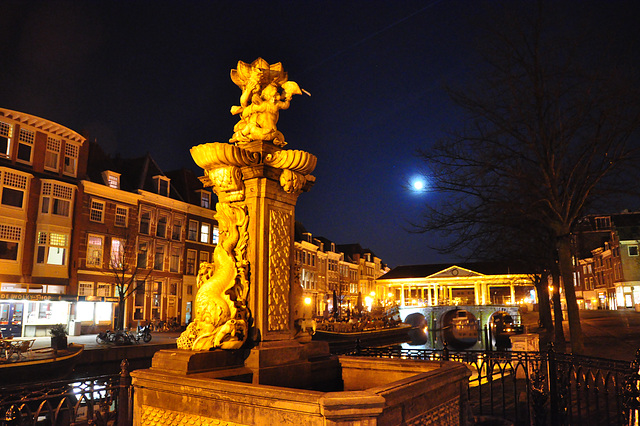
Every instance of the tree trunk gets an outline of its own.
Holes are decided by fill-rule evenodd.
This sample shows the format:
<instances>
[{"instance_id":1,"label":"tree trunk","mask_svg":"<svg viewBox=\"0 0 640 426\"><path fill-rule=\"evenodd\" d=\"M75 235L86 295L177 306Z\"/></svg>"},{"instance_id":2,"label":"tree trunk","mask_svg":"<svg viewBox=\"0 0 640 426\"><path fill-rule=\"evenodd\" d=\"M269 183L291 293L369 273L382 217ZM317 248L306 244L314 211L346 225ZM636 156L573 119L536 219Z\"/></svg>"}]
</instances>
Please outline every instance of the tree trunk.
<instances>
[{"instance_id":1,"label":"tree trunk","mask_svg":"<svg viewBox=\"0 0 640 426\"><path fill-rule=\"evenodd\" d=\"M573 273L571 253L570 240L568 235L558 238L557 246L559 265L562 278L566 301L569 324L571 348L572 353L580 355L584 353L584 338L580 322L579 312L573 279Z\"/></svg>"},{"instance_id":2,"label":"tree trunk","mask_svg":"<svg viewBox=\"0 0 640 426\"><path fill-rule=\"evenodd\" d=\"M554 316L554 341L557 347L563 351L566 349L566 340L564 335L563 322L563 315L560 294L560 281L558 272L557 270L552 273L553 291L552 295Z\"/></svg>"}]
</instances>

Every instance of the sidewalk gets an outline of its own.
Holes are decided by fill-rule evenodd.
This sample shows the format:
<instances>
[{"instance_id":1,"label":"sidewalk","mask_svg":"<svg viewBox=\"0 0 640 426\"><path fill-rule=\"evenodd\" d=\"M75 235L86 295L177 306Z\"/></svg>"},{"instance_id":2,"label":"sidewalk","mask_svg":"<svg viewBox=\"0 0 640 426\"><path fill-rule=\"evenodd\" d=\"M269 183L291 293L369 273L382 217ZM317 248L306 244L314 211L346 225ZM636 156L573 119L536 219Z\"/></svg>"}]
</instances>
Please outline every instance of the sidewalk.
<instances>
[{"instance_id":1,"label":"sidewalk","mask_svg":"<svg viewBox=\"0 0 640 426\"><path fill-rule=\"evenodd\" d=\"M96 341L96 334L88 334L90 335L68 336L68 343L81 344L85 346L85 351L92 350L102 349L115 345L105 344L98 344ZM133 345L143 345L168 344L175 343L180 334L179 332L152 332L152 340L148 343L141 342L138 344ZM36 337L34 342L33 349L46 348L51 346L51 342L50 337Z\"/></svg>"}]
</instances>

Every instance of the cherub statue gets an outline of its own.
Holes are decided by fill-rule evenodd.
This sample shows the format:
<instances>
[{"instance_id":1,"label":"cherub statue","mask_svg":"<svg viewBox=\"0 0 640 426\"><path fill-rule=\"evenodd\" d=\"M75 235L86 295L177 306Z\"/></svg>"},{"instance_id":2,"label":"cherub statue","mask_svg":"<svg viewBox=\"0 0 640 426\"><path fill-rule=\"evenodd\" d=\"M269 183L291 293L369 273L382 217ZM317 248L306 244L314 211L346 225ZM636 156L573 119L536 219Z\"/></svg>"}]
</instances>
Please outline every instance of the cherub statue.
<instances>
[{"instance_id":1,"label":"cherub statue","mask_svg":"<svg viewBox=\"0 0 640 426\"><path fill-rule=\"evenodd\" d=\"M277 130L276 124L279 118L279 110L289 108L290 102L294 94L303 94L297 83L288 80L287 73L283 71L281 63L270 65L260 57L249 65L239 60L238 69L231 71L231 79L243 90L240 99L240 106L232 106L231 111L233 115L240 114L240 120L234 127L234 134L229 142L245 143L255 140L271 141L276 145L281 147L286 145L283 134Z\"/></svg>"}]
</instances>

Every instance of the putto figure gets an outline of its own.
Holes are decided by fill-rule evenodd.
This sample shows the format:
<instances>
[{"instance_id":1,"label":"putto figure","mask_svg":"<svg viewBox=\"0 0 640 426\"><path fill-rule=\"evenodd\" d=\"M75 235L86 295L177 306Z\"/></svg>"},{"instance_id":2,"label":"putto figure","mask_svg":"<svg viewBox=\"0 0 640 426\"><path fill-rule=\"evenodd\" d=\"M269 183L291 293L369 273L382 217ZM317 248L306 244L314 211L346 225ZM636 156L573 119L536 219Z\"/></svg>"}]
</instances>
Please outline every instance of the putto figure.
<instances>
[{"instance_id":1,"label":"putto figure","mask_svg":"<svg viewBox=\"0 0 640 426\"><path fill-rule=\"evenodd\" d=\"M286 145L283 134L276 127L280 109L288 109L293 95L303 93L297 83L288 80L287 74L283 69L281 63L269 65L264 59L258 58L250 64L239 61L236 69L231 70L231 78L234 83L241 88L240 106L231 106L231 112L234 116L240 114L240 120L234 127L234 134L229 141L240 145L254 140L271 141L277 146L282 147Z\"/></svg>"}]
</instances>

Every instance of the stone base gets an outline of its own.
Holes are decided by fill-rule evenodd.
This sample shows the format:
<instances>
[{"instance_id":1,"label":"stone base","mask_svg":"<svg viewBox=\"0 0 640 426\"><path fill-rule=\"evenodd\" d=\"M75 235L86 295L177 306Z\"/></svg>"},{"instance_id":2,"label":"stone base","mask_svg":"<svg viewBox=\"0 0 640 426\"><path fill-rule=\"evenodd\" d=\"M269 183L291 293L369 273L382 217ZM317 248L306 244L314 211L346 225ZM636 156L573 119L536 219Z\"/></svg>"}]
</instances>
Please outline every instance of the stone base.
<instances>
[{"instance_id":1,"label":"stone base","mask_svg":"<svg viewBox=\"0 0 640 426\"><path fill-rule=\"evenodd\" d=\"M251 371L250 367L240 367L189 374L178 377L156 367L146 370L136 370L131 373L134 390L134 425L215 424L236 425L278 425L283 424L317 426L391 426L400 425L445 426L459 426L471 424L468 413L467 387L470 370L463 364L452 362L343 357L339 359L345 388L339 391L325 392L242 382L228 379L242 371ZM289 382L300 370L292 357L293 349L283 345L282 350L284 364L279 364L272 347L260 348L249 357L254 364L262 365L268 374L258 370L258 376L276 378L272 371L280 371L282 381ZM208 375L218 375L226 380L219 380ZM300 350L314 353L313 347ZM315 371L316 375L323 375L325 371Z\"/></svg>"},{"instance_id":2,"label":"stone base","mask_svg":"<svg viewBox=\"0 0 640 426\"><path fill-rule=\"evenodd\" d=\"M327 342L311 342L307 344L301 344L293 340L283 341L265 342L250 350L227 351L219 350L198 352L180 349L158 351L153 357L151 370L158 373L179 376L189 376L201 378L213 378L243 382L301 389L309 389L327 391L342 389L339 363L336 357L331 356Z\"/></svg>"}]
</instances>

